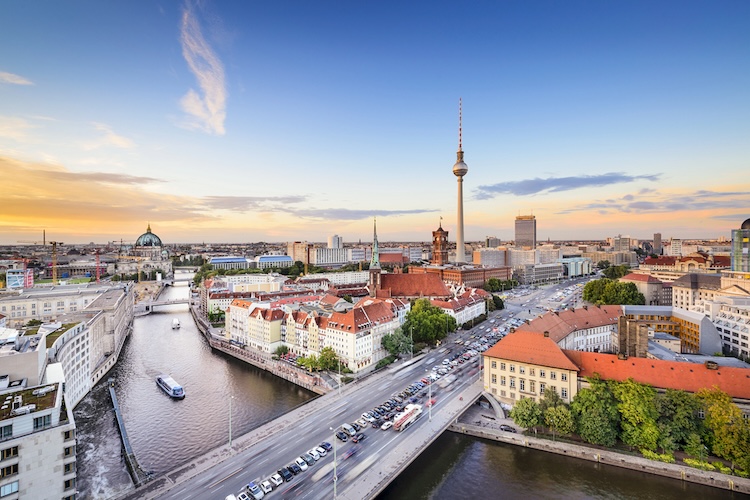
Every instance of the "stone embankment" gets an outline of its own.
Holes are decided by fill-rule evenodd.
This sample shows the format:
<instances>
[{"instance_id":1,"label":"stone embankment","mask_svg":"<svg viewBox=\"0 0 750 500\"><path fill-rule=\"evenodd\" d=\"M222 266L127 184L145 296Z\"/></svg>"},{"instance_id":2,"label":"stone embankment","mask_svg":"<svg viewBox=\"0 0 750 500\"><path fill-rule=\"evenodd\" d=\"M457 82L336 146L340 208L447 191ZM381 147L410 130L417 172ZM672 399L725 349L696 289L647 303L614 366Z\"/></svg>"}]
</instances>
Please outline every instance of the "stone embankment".
<instances>
[{"instance_id":1,"label":"stone embankment","mask_svg":"<svg viewBox=\"0 0 750 500\"><path fill-rule=\"evenodd\" d=\"M713 472L709 472L678 464L671 464L654 461L641 457L564 442L555 441L502 431L497 427L502 423L513 425L511 420L504 421L494 420L481 412L470 410L459 421L451 425L447 430L490 440L558 454L595 462L658 475L680 480L724 489L750 495L750 479Z\"/></svg>"}]
</instances>

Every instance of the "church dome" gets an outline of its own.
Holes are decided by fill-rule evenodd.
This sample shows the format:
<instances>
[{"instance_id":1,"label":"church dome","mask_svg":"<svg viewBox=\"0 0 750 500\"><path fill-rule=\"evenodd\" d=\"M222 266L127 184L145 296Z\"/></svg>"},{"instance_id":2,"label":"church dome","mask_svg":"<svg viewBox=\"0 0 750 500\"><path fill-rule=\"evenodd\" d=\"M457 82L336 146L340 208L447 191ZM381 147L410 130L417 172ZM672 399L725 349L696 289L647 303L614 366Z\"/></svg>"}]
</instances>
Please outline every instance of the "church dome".
<instances>
[{"instance_id":1,"label":"church dome","mask_svg":"<svg viewBox=\"0 0 750 500\"><path fill-rule=\"evenodd\" d=\"M750 230L750 218L748 218L742 224L740 229L746 230Z\"/></svg>"},{"instance_id":2,"label":"church dome","mask_svg":"<svg viewBox=\"0 0 750 500\"><path fill-rule=\"evenodd\" d=\"M137 240L135 244L138 247L161 247L162 243L161 239L151 231L150 225L149 223L146 233L142 234Z\"/></svg>"}]
</instances>

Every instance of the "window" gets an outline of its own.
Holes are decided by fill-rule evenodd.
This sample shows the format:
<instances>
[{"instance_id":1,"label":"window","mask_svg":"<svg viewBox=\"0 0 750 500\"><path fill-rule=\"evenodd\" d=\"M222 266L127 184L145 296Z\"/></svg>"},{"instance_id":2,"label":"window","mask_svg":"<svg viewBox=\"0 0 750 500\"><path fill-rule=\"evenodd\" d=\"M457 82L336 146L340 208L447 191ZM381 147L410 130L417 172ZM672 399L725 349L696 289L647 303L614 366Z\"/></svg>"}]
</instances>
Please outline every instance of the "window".
<instances>
[{"instance_id":1,"label":"window","mask_svg":"<svg viewBox=\"0 0 750 500\"><path fill-rule=\"evenodd\" d=\"M18 464L14 464L1 468L0 469L0 478L4 478L15 474L18 474Z\"/></svg>"},{"instance_id":2,"label":"window","mask_svg":"<svg viewBox=\"0 0 750 500\"><path fill-rule=\"evenodd\" d=\"M535 376L535 368L530 368L529 371L529 375L531 376Z\"/></svg>"},{"instance_id":3,"label":"window","mask_svg":"<svg viewBox=\"0 0 750 500\"><path fill-rule=\"evenodd\" d=\"M515 372L515 365L511 364L509 367L509 371L511 372Z\"/></svg>"},{"instance_id":4,"label":"window","mask_svg":"<svg viewBox=\"0 0 750 500\"><path fill-rule=\"evenodd\" d=\"M72 439L74 439L75 435L73 430L69 430L64 432L64 440L66 441Z\"/></svg>"},{"instance_id":5,"label":"window","mask_svg":"<svg viewBox=\"0 0 750 500\"><path fill-rule=\"evenodd\" d=\"M505 376L501 376L500 381L500 385L505 386L506 384L506 378Z\"/></svg>"},{"instance_id":6,"label":"window","mask_svg":"<svg viewBox=\"0 0 750 500\"><path fill-rule=\"evenodd\" d=\"M500 365L500 369L502 370L506 370L506 365L505 363L501 363Z\"/></svg>"},{"instance_id":7,"label":"window","mask_svg":"<svg viewBox=\"0 0 750 500\"><path fill-rule=\"evenodd\" d=\"M34 418L34 430L42 429L51 425L51 415L45 415L40 417Z\"/></svg>"},{"instance_id":8,"label":"window","mask_svg":"<svg viewBox=\"0 0 750 500\"><path fill-rule=\"evenodd\" d=\"M540 369L539 374L539 375L541 378L545 378L546 374L545 376L545 371L544 369Z\"/></svg>"},{"instance_id":9,"label":"window","mask_svg":"<svg viewBox=\"0 0 750 500\"><path fill-rule=\"evenodd\" d=\"M73 478L64 481L64 490L67 490L75 487L75 478Z\"/></svg>"},{"instance_id":10,"label":"window","mask_svg":"<svg viewBox=\"0 0 750 500\"><path fill-rule=\"evenodd\" d=\"M496 374L492 374L491 377L491 383L495 384L496 382L497 384L497 378Z\"/></svg>"},{"instance_id":11,"label":"window","mask_svg":"<svg viewBox=\"0 0 750 500\"><path fill-rule=\"evenodd\" d=\"M567 399L568 397L567 390L566 388L562 388L561 391L561 398L563 399Z\"/></svg>"},{"instance_id":12,"label":"window","mask_svg":"<svg viewBox=\"0 0 750 500\"><path fill-rule=\"evenodd\" d=\"M523 366L519 366L519 373L521 374L525 374L525 367Z\"/></svg>"},{"instance_id":13,"label":"window","mask_svg":"<svg viewBox=\"0 0 750 500\"><path fill-rule=\"evenodd\" d=\"M4 460L18 456L18 446L15 446L10 448L4 449L0 451L0 460Z\"/></svg>"},{"instance_id":14,"label":"window","mask_svg":"<svg viewBox=\"0 0 750 500\"><path fill-rule=\"evenodd\" d=\"M534 380L530 380L529 382L530 388L530 392L535 393L535 382Z\"/></svg>"},{"instance_id":15,"label":"window","mask_svg":"<svg viewBox=\"0 0 750 500\"><path fill-rule=\"evenodd\" d=\"M71 462L64 465L64 474L66 474L71 473L75 471L75 468L76 462Z\"/></svg>"},{"instance_id":16,"label":"window","mask_svg":"<svg viewBox=\"0 0 750 500\"><path fill-rule=\"evenodd\" d=\"M491 363L491 368L495 369L496 368L498 367L495 365L497 365L496 361L493 360Z\"/></svg>"},{"instance_id":17,"label":"window","mask_svg":"<svg viewBox=\"0 0 750 500\"><path fill-rule=\"evenodd\" d=\"M511 389L515 389L516 385L514 376L513 378L512 376L510 379L510 387Z\"/></svg>"},{"instance_id":18,"label":"window","mask_svg":"<svg viewBox=\"0 0 750 500\"><path fill-rule=\"evenodd\" d=\"M64 457L68 457L73 455L74 453L74 447L70 446L72 447L66 447L64 450Z\"/></svg>"},{"instance_id":19,"label":"window","mask_svg":"<svg viewBox=\"0 0 750 500\"><path fill-rule=\"evenodd\" d=\"M6 439L11 438L13 434L12 431L12 424L0 427L0 439Z\"/></svg>"},{"instance_id":20,"label":"window","mask_svg":"<svg viewBox=\"0 0 750 500\"><path fill-rule=\"evenodd\" d=\"M550 373L550 379L552 380L556 380L556 372L552 371Z\"/></svg>"},{"instance_id":21,"label":"window","mask_svg":"<svg viewBox=\"0 0 750 500\"><path fill-rule=\"evenodd\" d=\"M18 481L15 481L15 482L1 486L0 487L0 497L3 497L18 492Z\"/></svg>"},{"instance_id":22,"label":"window","mask_svg":"<svg viewBox=\"0 0 750 500\"><path fill-rule=\"evenodd\" d=\"M565 373L561 373L561 381L567 381L567 374Z\"/></svg>"},{"instance_id":23,"label":"window","mask_svg":"<svg viewBox=\"0 0 750 500\"><path fill-rule=\"evenodd\" d=\"M525 391L525 379L519 379L519 390L521 391Z\"/></svg>"}]
</instances>

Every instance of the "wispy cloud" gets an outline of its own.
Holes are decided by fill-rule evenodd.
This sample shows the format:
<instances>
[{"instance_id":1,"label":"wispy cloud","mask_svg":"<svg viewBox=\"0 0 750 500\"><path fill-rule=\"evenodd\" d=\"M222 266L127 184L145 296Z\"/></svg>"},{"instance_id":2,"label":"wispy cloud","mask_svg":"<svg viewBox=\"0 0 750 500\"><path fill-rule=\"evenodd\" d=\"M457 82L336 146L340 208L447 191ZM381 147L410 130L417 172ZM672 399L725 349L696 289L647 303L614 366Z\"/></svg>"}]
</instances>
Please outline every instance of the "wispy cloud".
<instances>
[{"instance_id":1,"label":"wispy cloud","mask_svg":"<svg viewBox=\"0 0 750 500\"><path fill-rule=\"evenodd\" d=\"M618 199L598 200L566 208L557 212L559 214L566 214L589 211L605 215L617 213L667 213L730 210L734 213L738 206L750 206L750 191L717 191L701 190L693 192L666 193L650 190L646 192L640 192L636 194L627 194ZM717 215L710 216L714 218L732 220L738 216L734 215Z\"/></svg>"},{"instance_id":2,"label":"wispy cloud","mask_svg":"<svg viewBox=\"0 0 750 500\"><path fill-rule=\"evenodd\" d=\"M223 64L203 36L192 2L187 1L183 10L180 36L182 47L182 52L190 70L196 78L199 87L198 91L191 89L184 95L180 102L182 110L189 116L184 126L195 129L222 136L225 132L224 123L226 115L226 102L227 94Z\"/></svg>"},{"instance_id":3,"label":"wispy cloud","mask_svg":"<svg viewBox=\"0 0 750 500\"><path fill-rule=\"evenodd\" d=\"M298 217L328 220L360 220L370 218L374 216L396 216L437 212L436 209L398 210L380 210L376 209L370 210L355 210L343 208L331 208L327 209L307 209L289 210L289 212Z\"/></svg>"},{"instance_id":4,"label":"wispy cloud","mask_svg":"<svg viewBox=\"0 0 750 500\"><path fill-rule=\"evenodd\" d=\"M621 172L613 172L596 175L588 175L564 177L537 178L518 181L511 181L489 185L479 186L475 192L475 198L480 200L489 199L500 194L510 194L520 196L525 196L545 193L560 192L589 187L595 187L632 182L639 180L657 181L661 174L632 176Z\"/></svg>"},{"instance_id":5,"label":"wispy cloud","mask_svg":"<svg viewBox=\"0 0 750 500\"><path fill-rule=\"evenodd\" d=\"M278 211L288 211L288 205L302 202L306 200L305 196L260 197L242 196L208 196L203 198L203 202L206 207L211 209L235 211L243 212L251 210Z\"/></svg>"},{"instance_id":6,"label":"wispy cloud","mask_svg":"<svg viewBox=\"0 0 750 500\"><path fill-rule=\"evenodd\" d=\"M31 123L24 119L15 117L5 116L0 116L0 138L6 138L21 142L27 138L27 132L35 127Z\"/></svg>"},{"instance_id":7,"label":"wispy cloud","mask_svg":"<svg viewBox=\"0 0 750 500\"><path fill-rule=\"evenodd\" d=\"M31 81L19 75L7 72L0 72L0 83L3 83L19 85L35 85Z\"/></svg>"},{"instance_id":8,"label":"wispy cloud","mask_svg":"<svg viewBox=\"0 0 750 500\"><path fill-rule=\"evenodd\" d=\"M135 147L135 143L130 139L114 132L110 126L100 123L93 123L94 128L103 134L95 141L84 144L83 147L86 150L91 150L103 147L115 147L123 149L129 149Z\"/></svg>"}]
</instances>

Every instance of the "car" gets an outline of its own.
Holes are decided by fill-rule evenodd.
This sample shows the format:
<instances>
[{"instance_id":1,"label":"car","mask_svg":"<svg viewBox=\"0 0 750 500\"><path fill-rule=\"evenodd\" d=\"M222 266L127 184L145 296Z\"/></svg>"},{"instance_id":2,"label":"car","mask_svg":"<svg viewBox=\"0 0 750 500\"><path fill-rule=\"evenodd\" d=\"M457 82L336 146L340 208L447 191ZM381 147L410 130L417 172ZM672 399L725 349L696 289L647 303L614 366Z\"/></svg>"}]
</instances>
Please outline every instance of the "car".
<instances>
[{"instance_id":1,"label":"car","mask_svg":"<svg viewBox=\"0 0 750 500\"><path fill-rule=\"evenodd\" d=\"M381 430L387 430L391 428L393 424L391 421L387 421L383 423L381 427Z\"/></svg>"},{"instance_id":2,"label":"car","mask_svg":"<svg viewBox=\"0 0 750 500\"><path fill-rule=\"evenodd\" d=\"M347 442L348 438L348 436L344 432L339 430L339 431L336 432L336 436L339 440L343 442Z\"/></svg>"},{"instance_id":3,"label":"car","mask_svg":"<svg viewBox=\"0 0 750 500\"><path fill-rule=\"evenodd\" d=\"M308 464L304 458L300 456L295 459L295 462L302 471L306 471L308 468Z\"/></svg>"},{"instance_id":4,"label":"car","mask_svg":"<svg viewBox=\"0 0 750 500\"><path fill-rule=\"evenodd\" d=\"M275 473L270 476L269 480L277 487L283 484L284 480L282 476L278 473Z\"/></svg>"},{"instance_id":5,"label":"car","mask_svg":"<svg viewBox=\"0 0 750 500\"><path fill-rule=\"evenodd\" d=\"M245 492L241 492L236 496L237 500L250 500L250 499L249 495Z\"/></svg>"},{"instance_id":6,"label":"car","mask_svg":"<svg viewBox=\"0 0 750 500\"><path fill-rule=\"evenodd\" d=\"M432 399L431 399L424 405L429 408L429 407L434 406L435 402L436 404L436 399L434 398Z\"/></svg>"},{"instance_id":7,"label":"car","mask_svg":"<svg viewBox=\"0 0 750 500\"><path fill-rule=\"evenodd\" d=\"M320 448L323 448L326 452L330 452L332 449L333 448L331 444L327 442L323 442L320 444Z\"/></svg>"},{"instance_id":8,"label":"car","mask_svg":"<svg viewBox=\"0 0 750 500\"><path fill-rule=\"evenodd\" d=\"M371 424L372 428L378 428L383 425L383 420L379 419L377 419Z\"/></svg>"},{"instance_id":9,"label":"car","mask_svg":"<svg viewBox=\"0 0 750 500\"><path fill-rule=\"evenodd\" d=\"M288 482L292 480L294 475L288 468L285 467L278 470L276 476L280 476L285 482Z\"/></svg>"},{"instance_id":10,"label":"car","mask_svg":"<svg viewBox=\"0 0 750 500\"><path fill-rule=\"evenodd\" d=\"M295 461L288 466L286 467L295 475L296 475L302 472L302 469L296 463Z\"/></svg>"},{"instance_id":11,"label":"car","mask_svg":"<svg viewBox=\"0 0 750 500\"><path fill-rule=\"evenodd\" d=\"M363 433L358 433L358 434L351 438L354 443L359 443L363 441L366 437L367 436Z\"/></svg>"},{"instance_id":12,"label":"car","mask_svg":"<svg viewBox=\"0 0 750 500\"><path fill-rule=\"evenodd\" d=\"M308 450L307 454L308 454L316 461L320 460L321 456L315 448Z\"/></svg>"},{"instance_id":13,"label":"car","mask_svg":"<svg viewBox=\"0 0 750 500\"><path fill-rule=\"evenodd\" d=\"M315 460L312 455L308 453L304 453L300 456L308 466L311 466L315 464Z\"/></svg>"},{"instance_id":14,"label":"car","mask_svg":"<svg viewBox=\"0 0 750 500\"><path fill-rule=\"evenodd\" d=\"M260 487L263 491L265 493L270 493L273 489L272 483L269 480L265 480L260 483Z\"/></svg>"},{"instance_id":15,"label":"car","mask_svg":"<svg viewBox=\"0 0 750 500\"><path fill-rule=\"evenodd\" d=\"M261 500L265 495L262 489L254 482L250 482L246 487L247 490L254 500Z\"/></svg>"},{"instance_id":16,"label":"car","mask_svg":"<svg viewBox=\"0 0 750 500\"><path fill-rule=\"evenodd\" d=\"M502 424L499 426L500 430L508 432L516 433L517 432L516 429L510 426L505 424Z\"/></svg>"},{"instance_id":17,"label":"car","mask_svg":"<svg viewBox=\"0 0 750 500\"><path fill-rule=\"evenodd\" d=\"M360 429L361 428L367 427L368 423L365 419L360 419L355 422L359 425Z\"/></svg>"},{"instance_id":18,"label":"car","mask_svg":"<svg viewBox=\"0 0 750 500\"><path fill-rule=\"evenodd\" d=\"M315 450L319 455L321 457L325 457L327 454L327 450L321 446L319 446L315 448Z\"/></svg>"},{"instance_id":19,"label":"car","mask_svg":"<svg viewBox=\"0 0 750 500\"><path fill-rule=\"evenodd\" d=\"M362 418L371 423L374 419L374 417L370 414L372 413L363 413L362 416Z\"/></svg>"},{"instance_id":20,"label":"car","mask_svg":"<svg viewBox=\"0 0 750 500\"><path fill-rule=\"evenodd\" d=\"M350 425L355 429L353 430L358 431L361 427L357 422L352 422Z\"/></svg>"}]
</instances>

